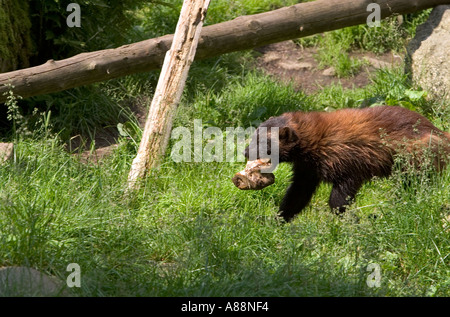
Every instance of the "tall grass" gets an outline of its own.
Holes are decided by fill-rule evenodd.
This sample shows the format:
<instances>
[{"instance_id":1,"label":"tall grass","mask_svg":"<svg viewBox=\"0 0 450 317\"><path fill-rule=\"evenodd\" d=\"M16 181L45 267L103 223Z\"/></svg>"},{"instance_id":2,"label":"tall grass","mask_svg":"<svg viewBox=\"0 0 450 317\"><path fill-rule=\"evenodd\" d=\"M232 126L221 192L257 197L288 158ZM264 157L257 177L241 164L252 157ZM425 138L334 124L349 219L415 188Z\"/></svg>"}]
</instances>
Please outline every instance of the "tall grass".
<instances>
[{"instance_id":1,"label":"tall grass","mask_svg":"<svg viewBox=\"0 0 450 317\"><path fill-rule=\"evenodd\" d=\"M1 265L28 265L64 279L68 274L65 269L69 263L78 263L82 269L81 288L72 290L76 295L87 296L360 296L449 295L448 265L450 250L448 226L445 220L449 213L450 179L449 169L429 180L419 175L410 179L409 187L404 188L400 173L387 180L376 180L365 185L347 214L342 219L330 213L326 203L330 190L328 185L320 186L309 207L291 223L282 225L275 218L277 207L289 182L290 167L282 164L275 172L277 183L261 191L239 191L229 179L244 163L174 163L168 155L163 165L151 173L142 189L131 199L123 199L123 189L136 146L123 138L116 152L100 164L84 164L75 156L68 154L54 135L43 138L24 138L15 147L15 158L0 166L1 193L0 198L0 243ZM332 103L329 89L311 96L303 95L258 73L251 72L230 81L219 91L203 91L180 106L177 124L186 124L199 116L205 121L217 122L221 120L227 125L251 124L255 118L249 115L265 104L266 110L259 119L293 109L323 109ZM372 89L381 94L391 90L391 81L380 82L381 72L366 91L348 91L335 88L332 92L337 100L358 100ZM366 282L370 272L366 271L369 263L377 263L381 269L381 288L369 287ZM243 110L227 114L226 108Z\"/></svg>"},{"instance_id":2,"label":"tall grass","mask_svg":"<svg viewBox=\"0 0 450 317\"><path fill-rule=\"evenodd\" d=\"M156 74L134 76L110 83L104 87L102 101L94 108L97 96L80 93L77 98L43 98L40 102L48 102L62 111L53 111L38 135L16 135L13 158L0 165L0 266L19 265L31 266L66 281L68 263L78 263L81 268L81 287L70 290L78 296L424 296L449 296L450 226L450 167L441 173L410 173L406 187L401 168L389 179L378 179L364 185L344 217L337 217L330 212L327 203L331 187L325 184L319 187L309 206L290 224L281 224L275 216L291 174L289 165L281 164L275 172L276 183L260 191L239 191L230 179L245 163L221 162L177 163L171 160L169 147L163 165L151 172L142 188L131 197L124 197L127 175L138 145L129 138L122 136L114 153L100 162L83 163L80 158L67 152L59 129L49 130L50 123L71 130L102 126L103 120L117 122L117 102L128 103L130 98L145 93L150 96ZM184 97L178 109L174 126L192 127L193 119L201 119L205 126L231 127L257 125L268 117L292 110L331 110L346 107L359 107L365 101L375 100L408 102L426 115L438 126L448 130L450 118L448 102L409 98L406 91L411 88L401 68L378 71L367 88L348 90L336 84L309 96L249 68L250 53L236 53L193 64ZM378 264L381 270L381 287L371 287L367 284L369 263ZM75 122L79 116L87 124ZM160 10L173 10L166 6Z\"/></svg>"}]
</instances>

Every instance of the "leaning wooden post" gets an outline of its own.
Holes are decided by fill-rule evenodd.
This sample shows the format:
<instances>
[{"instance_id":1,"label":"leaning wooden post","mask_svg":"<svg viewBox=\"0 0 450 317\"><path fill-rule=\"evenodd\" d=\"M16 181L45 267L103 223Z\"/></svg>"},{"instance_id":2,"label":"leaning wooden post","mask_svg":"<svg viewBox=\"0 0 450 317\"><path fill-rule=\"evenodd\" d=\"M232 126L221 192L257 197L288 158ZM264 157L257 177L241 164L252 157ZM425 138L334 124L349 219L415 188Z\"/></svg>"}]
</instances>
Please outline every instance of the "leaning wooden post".
<instances>
[{"instance_id":1,"label":"leaning wooden post","mask_svg":"<svg viewBox=\"0 0 450 317\"><path fill-rule=\"evenodd\" d=\"M166 54L159 79L149 111L139 148L136 156L132 163L128 178L128 187L126 191L138 189L141 180L145 177L147 170L156 167L165 153L171 131L174 112L180 100L190 66L194 59L198 41L200 36L202 26L210 0L184 0L170 50Z\"/></svg>"}]
</instances>

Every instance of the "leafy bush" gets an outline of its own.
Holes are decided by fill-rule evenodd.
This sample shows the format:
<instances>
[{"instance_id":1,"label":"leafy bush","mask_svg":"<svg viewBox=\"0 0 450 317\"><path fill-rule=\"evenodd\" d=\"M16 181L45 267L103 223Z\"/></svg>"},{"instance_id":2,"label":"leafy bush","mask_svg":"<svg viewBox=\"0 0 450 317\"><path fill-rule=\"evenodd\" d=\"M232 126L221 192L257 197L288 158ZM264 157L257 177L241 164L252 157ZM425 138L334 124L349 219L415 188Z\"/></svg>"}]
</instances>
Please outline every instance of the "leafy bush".
<instances>
[{"instance_id":1,"label":"leafy bush","mask_svg":"<svg viewBox=\"0 0 450 317\"><path fill-rule=\"evenodd\" d=\"M30 64L28 60L32 53L32 45L30 35L31 25L28 13L28 5L27 1L21 0L6 0L1 2L0 11L0 72L10 71L15 69L27 67Z\"/></svg>"},{"instance_id":2,"label":"leafy bush","mask_svg":"<svg viewBox=\"0 0 450 317\"><path fill-rule=\"evenodd\" d=\"M50 0L48 1L31 1L29 5L32 25L32 35L38 55L33 58L33 64L40 64L50 59L58 59L67 58L78 53L103 49L111 48L130 43L132 40L129 35L132 27L136 21L132 11L147 1L141 0L84 0L79 2L81 13L81 27L68 27L66 23L67 16L71 13L66 11L67 5L73 1L66 0Z\"/></svg>"}]
</instances>

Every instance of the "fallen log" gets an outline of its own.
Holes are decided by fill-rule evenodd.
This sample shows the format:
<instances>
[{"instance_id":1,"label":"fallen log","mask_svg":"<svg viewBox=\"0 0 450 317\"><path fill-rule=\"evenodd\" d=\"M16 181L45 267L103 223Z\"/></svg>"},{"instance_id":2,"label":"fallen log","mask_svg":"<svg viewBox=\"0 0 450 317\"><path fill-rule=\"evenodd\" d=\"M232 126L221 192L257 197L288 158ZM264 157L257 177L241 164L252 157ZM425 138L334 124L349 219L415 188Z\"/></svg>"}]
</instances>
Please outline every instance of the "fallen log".
<instances>
[{"instance_id":1,"label":"fallen log","mask_svg":"<svg viewBox=\"0 0 450 317\"><path fill-rule=\"evenodd\" d=\"M374 1L368 0L319 0L311 2L303 3L259 14L239 17L233 20L204 27L197 47L196 60L219 55L230 52L249 49L276 42L303 37L319 33L365 23L370 12L366 8ZM166 52L170 47L174 35L166 35L161 37L122 46L118 48L79 54L63 60L50 60L42 65L6 73L0 74L0 103L6 100L4 93L10 89L9 84L14 86L13 92L25 98L32 96L54 92L141 72L157 69L161 67ZM410 13L444 4L450 4L450 0L379 0L381 19L392 15Z\"/></svg>"}]
</instances>

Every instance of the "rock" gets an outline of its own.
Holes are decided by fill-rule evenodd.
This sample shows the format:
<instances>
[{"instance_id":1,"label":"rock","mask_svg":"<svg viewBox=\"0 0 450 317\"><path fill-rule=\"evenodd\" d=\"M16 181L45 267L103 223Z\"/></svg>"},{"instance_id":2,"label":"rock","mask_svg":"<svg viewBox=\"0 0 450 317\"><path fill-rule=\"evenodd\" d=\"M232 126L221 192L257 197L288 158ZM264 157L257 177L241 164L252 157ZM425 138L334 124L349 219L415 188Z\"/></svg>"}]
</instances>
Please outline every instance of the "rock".
<instances>
[{"instance_id":1,"label":"rock","mask_svg":"<svg viewBox=\"0 0 450 317\"><path fill-rule=\"evenodd\" d=\"M450 232L450 214L448 215L443 218L442 219L443 225L442 223L443 228L446 232Z\"/></svg>"},{"instance_id":2,"label":"rock","mask_svg":"<svg viewBox=\"0 0 450 317\"><path fill-rule=\"evenodd\" d=\"M279 60L280 58L279 54L276 52L269 52L263 55L263 61L266 63L271 63L271 62Z\"/></svg>"},{"instance_id":3,"label":"rock","mask_svg":"<svg viewBox=\"0 0 450 317\"><path fill-rule=\"evenodd\" d=\"M334 67L330 67L328 68L324 70L323 69L322 75L332 77L336 75L336 72Z\"/></svg>"},{"instance_id":4,"label":"rock","mask_svg":"<svg viewBox=\"0 0 450 317\"><path fill-rule=\"evenodd\" d=\"M13 149L13 143L6 143L0 142L0 163L4 162L12 155Z\"/></svg>"},{"instance_id":5,"label":"rock","mask_svg":"<svg viewBox=\"0 0 450 317\"><path fill-rule=\"evenodd\" d=\"M97 163L101 161L103 159L109 156L117 149L119 145L117 144L113 144L104 147L100 147L91 151L92 150L83 151L80 155L81 162L85 163L92 162Z\"/></svg>"},{"instance_id":6,"label":"rock","mask_svg":"<svg viewBox=\"0 0 450 317\"><path fill-rule=\"evenodd\" d=\"M0 297L12 297L23 296L28 297L33 296L38 297L61 296L70 296L66 284L54 277L49 276L32 268L26 267L4 267L0 268Z\"/></svg>"},{"instance_id":7,"label":"rock","mask_svg":"<svg viewBox=\"0 0 450 317\"><path fill-rule=\"evenodd\" d=\"M449 57L450 47L450 5L442 5L434 8L427 21L423 24L417 27L414 39L410 41L407 48L406 71L410 74L414 85L421 87L428 92L428 97L435 99L450 98L450 61Z\"/></svg>"},{"instance_id":8,"label":"rock","mask_svg":"<svg viewBox=\"0 0 450 317\"><path fill-rule=\"evenodd\" d=\"M371 65L375 68L378 69L383 68L387 68L392 66L392 64L375 58L369 57L364 57L364 61L365 60Z\"/></svg>"},{"instance_id":9,"label":"rock","mask_svg":"<svg viewBox=\"0 0 450 317\"><path fill-rule=\"evenodd\" d=\"M306 69L310 69L314 66L310 63L306 62L300 62L288 60L283 60L285 61L280 61L277 63L279 67L280 67L286 70L297 70Z\"/></svg>"}]
</instances>

